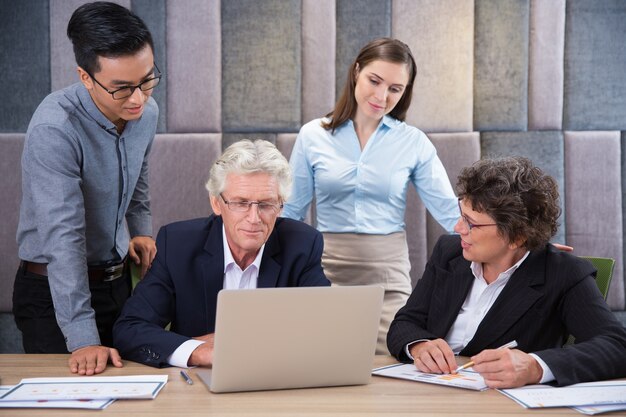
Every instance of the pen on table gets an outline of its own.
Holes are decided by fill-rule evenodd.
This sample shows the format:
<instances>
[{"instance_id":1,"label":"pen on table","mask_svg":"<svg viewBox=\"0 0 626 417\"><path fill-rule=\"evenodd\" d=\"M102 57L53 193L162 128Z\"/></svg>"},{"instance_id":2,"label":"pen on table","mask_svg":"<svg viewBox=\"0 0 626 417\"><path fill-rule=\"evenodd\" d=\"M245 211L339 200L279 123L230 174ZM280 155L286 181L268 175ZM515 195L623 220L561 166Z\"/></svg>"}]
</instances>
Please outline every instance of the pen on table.
<instances>
[{"instance_id":1,"label":"pen on table","mask_svg":"<svg viewBox=\"0 0 626 417\"><path fill-rule=\"evenodd\" d=\"M189 375L183 370L181 370L180 373L183 378L187 383L187 384L192 385L193 383L193 381Z\"/></svg>"},{"instance_id":2,"label":"pen on table","mask_svg":"<svg viewBox=\"0 0 626 417\"><path fill-rule=\"evenodd\" d=\"M474 361L470 361L460 366L453 372L457 373L461 370L468 368L474 365ZM508 348L512 348L517 347L517 343L514 339L513 341L507 343L499 347L498 349Z\"/></svg>"}]
</instances>

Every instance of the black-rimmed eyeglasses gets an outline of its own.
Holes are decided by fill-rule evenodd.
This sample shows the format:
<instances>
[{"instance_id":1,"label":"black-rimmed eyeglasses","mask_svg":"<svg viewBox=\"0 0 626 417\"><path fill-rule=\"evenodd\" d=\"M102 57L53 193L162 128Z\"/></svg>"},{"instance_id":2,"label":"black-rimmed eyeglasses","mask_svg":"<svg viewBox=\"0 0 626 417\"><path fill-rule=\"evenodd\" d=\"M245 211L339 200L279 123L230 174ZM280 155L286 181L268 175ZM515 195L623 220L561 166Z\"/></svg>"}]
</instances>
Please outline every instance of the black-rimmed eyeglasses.
<instances>
[{"instance_id":1,"label":"black-rimmed eyeglasses","mask_svg":"<svg viewBox=\"0 0 626 417\"><path fill-rule=\"evenodd\" d=\"M111 95L114 100L120 100L131 96L138 87L142 91L148 91L154 89L160 82L160 80L163 75L155 64L154 66L155 72L155 76L151 78L145 80L139 84L134 86L126 86L112 91L107 88L96 79L93 75L89 74L92 79L102 88Z\"/></svg>"},{"instance_id":2,"label":"black-rimmed eyeglasses","mask_svg":"<svg viewBox=\"0 0 626 417\"><path fill-rule=\"evenodd\" d=\"M252 205L257 205L260 215L276 215L283 207L283 203L277 203L258 201L230 201L226 200L221 193L220 196L229 209L235 212L248 212Z\"/></svg>"},{"instance_id":3,"label":"black-rimmed eyeglasses","mask_svg":"<svg viewBox=\"0 0 626 417\"><path fill-rule=\"evenodd\" d=\"M458 199L458 201L459 211L464 224L467 228L469 233L474 228L478 228L486 226L497 226L497 223L483 224L477 224L470 222L470 220L464 215L461 206L461 202L460 204L461 199Z\"/></svg>"}]
</instances>

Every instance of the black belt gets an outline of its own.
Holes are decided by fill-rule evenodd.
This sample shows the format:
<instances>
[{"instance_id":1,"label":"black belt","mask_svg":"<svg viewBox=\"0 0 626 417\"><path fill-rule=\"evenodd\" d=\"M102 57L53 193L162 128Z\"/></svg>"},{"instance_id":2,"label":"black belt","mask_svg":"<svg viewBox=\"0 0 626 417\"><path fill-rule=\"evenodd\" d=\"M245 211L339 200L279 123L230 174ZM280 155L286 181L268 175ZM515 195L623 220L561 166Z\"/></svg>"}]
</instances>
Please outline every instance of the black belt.
<instances>
[{"instance_id":1,"label":"black belt","mask_svg":"<svg viewBox=\"0 0 626 417\"><path fill-rule=\"evenodd\" d=\"M123 276L126 260L115 264L96 266L88 266L88 276L90 282L108 282L116 280ZM25 261L21 261L20 266L23 269L28 272L48 277L47 264Z\"/></svg>"}]
</instances>

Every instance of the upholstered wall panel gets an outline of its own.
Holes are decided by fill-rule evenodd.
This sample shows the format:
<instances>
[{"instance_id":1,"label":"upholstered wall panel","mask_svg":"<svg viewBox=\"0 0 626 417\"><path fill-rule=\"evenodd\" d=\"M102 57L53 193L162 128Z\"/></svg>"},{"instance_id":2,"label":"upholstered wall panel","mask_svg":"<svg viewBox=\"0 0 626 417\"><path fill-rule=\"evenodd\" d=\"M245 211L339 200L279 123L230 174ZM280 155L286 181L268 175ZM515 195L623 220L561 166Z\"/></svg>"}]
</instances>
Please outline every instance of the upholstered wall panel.
<instances>
[{"instance_id":1,"label":"upholstered wall panel","mask_svg":"<svg viewBox=\"0 0 626 417\"><path fill-rule=\"evenodd\" d=\"M622 0L598 0L591 2L587 0L568 0L566 12L565 51L564 67L565 71L564 104L564 130L623 130L626 124L626 2Z\"/></svg>"},{"instance_id":2,"label":"upholstered wall panel","mask_svg":"<svg viewBox=\"0 0 626 417\"><path fill-rule=\"evenodd\" d=\"M47 29L49 25L48 1L39 0L28 2L20 2L8 0L1 0L0 5L0 70L0 89L3 93L3 98L0 102L0 132L22 132L26 130L32 114L42 99L48 94L50 86L50 41ZM28 81L24 82L26 77Z\"/></svg>"},{"instance_id":3,"label":"upholstered wall panel","mask_svg":"<svg viewBox=\"0 0 626 417\"><path fill-rule=\"evenodd\" d=\"M562 126L563 98L563 66L564 44L565 10L565 0L554 0L550 1L536 0L531 0L530 5L529 73L528 90L528 130L560 130Z\"/></svg>"},{"instance_id":4,"label":"upholstered wall panel","mask_svg":"<svg viewBox=\"0 0 626 417\"><path fill-rule=\"evenodd\" d=\"M527 125L528 46L529 18L529 0L476 0L475 4L474 77L474 130L525 130Z\"/></svg>"},{"instance_id":5,"label":"upholstered wall panel","mask_svg":"<svg viewBox=\"0 0 626 417\"><path fill-rule=\"evenodd\" d=\"M167 65L166 76L168 77L167 100L167 126L169 132L220 132L222 111L221 100L221 62L220 1L186 0L187 1L166 1L167 25L166 23Z\"/></svg>"},{"instance_id":6,"label":"upholstered wall panel","mask_svg":"<svg viewBox=\"0 0 626 417\"><path fill-rule=\"evenodd\" d=\"M206 216L212 212L209 204L208 193L204 186L209 177L209 172L212 165L222 152L221 141L221 134L158 134L155 139L150 157L150 180L151 208L153 216L153 224L155 236L161 226L174 221Z\"/></svg>"},{"instance_id":7,"label":"upholstered wall panel","mask_svg":"<svg viewBox=\"0 0 626 417\"><path fill-rule=\"evenodd\" d=\"M79 81L76 69L77 65L75 60L71 42L67 36L67 26L70 18L74 11L80 6L90 1L88 0L50 0L50 41L51 57L50 61L51 69L51 90L54 91L75 83ZM130 8L130 0L114 0L113 2L117 3L125 7Z\"/></svg>"},{"instance_id":8,"label":"upholstered wall panel","mask_svg":"<svg viewBox=\"0 0 626 417\"><path fill-rule=\"evenodd\" d=\"M564 133L566 197L565 195L567 243L573 246L577 255L601 256L615 258L616 264L607 300L610 306L615 309L624 309L623 241L621 164L620 147L620 133L607 131L589 132L566 132Z\"/></svg>"},{"instance_id":9,"label":"upholstered wall panel","mask_svg":"<svg viewBox=\"0 0 626 417\"><path fill-rule=\"evenodd\" d=\"M387 37L391 35L391 0L336 0L337 25L336 32L337 41L336 52L336 95L339 95L346 81L348 68L356 57L360 49L371 40L381 37Z\"/></svg>"},{"instance_id":10,"label":"upholstered wall panel","mask_svg":"<svg viewBox=\"0 0 626 417\"><path fill-rule=\"evenodd\" d=\"M244 139L248 139L253 141L259 139L265 140L275 144L277 135L276 133L258 132L250 132L246 133L224 133L222 136L222 146L224 150L229 146L238 141Z\"/></svg>"},{"instance_id":11,"label":"upholstered wall panel","mask_svg":"<svg viewBox=\"0 0 626 417\"><path fill-rule=\"evenodd\" d=\"M146 24L153 38L154 48L154 59L158 68L163 72L167 69L166 50L166 9L165 0L131 0L131 5L132 11L138 15ZM161 78L159 86L153 90L152 96L158 104L160 110L157 131L162 132L167 131L166 121L167 111L167 74Z\"/></svg>"},{"instance_id":12,"label":"upholstered wall panel","mask_svg":"<svg viewBox=\"0 0 626 417\"><path fill-rule=\"evenodd\" d=\"M417 193L414 187L410 186L407 193L407 206L405 214L405 218L407 241L409 252L409 256L411 267L410 274L413 287L423 274L427 259L427 229L426 210Z\"/></svg>"},{"instance_id":13,"label":"upholstered wall panel","mask_svg":"<svg viewBox=\"0 0 626 417\"><path fill-rule=\"evenodd\" d=\"M522 156L528 158L546 173L554 178L558 183L561 196L561 207L564 208L564 194L566 190L564 182L564 156L562 131L546 131L536 132L481 132L481 153L483 157ZM566 214L564 210L560 219L560 226L557 234L553 237L552 242L566 243Z\"/></svg>"},{"instance_id":14,"label":"upholstered wall panel","mask_svg":"<svg viewBox=\"0 0 626 417\"><path fill-rule=\"evenodd\" d=\"M0 195L4 198L0 206L0 246L0 312L11 312L13 284L19 261L16 240L16 234L19 217L19 210L21 199L21 157L25 135L21 133L13 134L0 134L0 185Z\"/></svg>"},{"instance_id":15,"label":"upholstered wall panel","mask_svg":"<svg viewBox=\"0 0 626 417\"><path fill-rule=\"evenodd\" d=\"M480 139L479 132L467 132L465 133L432 133L428 135L430 139L435 146L439 157L447 171L448 176L453 187L456 192L456 184L458 176L461 170L479 160L481 156ZM446 232L435 220L429 213L427 219L427 252L429 256L439 237Z\"/></svg>"},{"instance_id":16,"label":"upholstered wall panel","mask_svg":"<svg viewBox=\"0 0 626 417\"><path fill-rule=\"evenodd\" d=\"M289 161L294 143L298 134L284 133L286 134L278 134L276 137L276 146L283 154ZM316 225L315 216L315 198L314 198L304 220L306 223L314 226Z\"/></svg>"},{"instance_id":17,"label":"upholstered wall panel","mask_svg":"<svg viewBox=\"0 0 626 417\"><path fill-rule=\"evenodd\" d=\"M251 0L230 0L222 2L222 67L222 96L223 110L222 115L223 131L228 132L269 131L297 131L301 124L301 0L266 0L262 2Z\"/></svg>"},{"instance_id":18,"label":"upholstered wall panel","mask_svg":"<svg viewBox=\"0 0 626 417\"><path fill-rule=\"evenodd\" d=\"M473 73L474 5L473 0L394 0L392 11L392 36L408 44L411 49L417 65L417 74L413 90L412 104L407 115L407 122L414 125L427 132L471 131L473 110Z\"/></svg>"},{"instance_id":19,"label":"upholstered wall panel","mask_svg":"<svg viewBox=\"0 0 626 417\"><path fill-rule=\"evenodd\" d=\"M301 123L303 124L313 119L323 116L333 109L335 98L335 67L336 45L336 13L335 0L302 0L302 64L301 68L302 82L302 106Z\"/></svg>"}]
</instances>

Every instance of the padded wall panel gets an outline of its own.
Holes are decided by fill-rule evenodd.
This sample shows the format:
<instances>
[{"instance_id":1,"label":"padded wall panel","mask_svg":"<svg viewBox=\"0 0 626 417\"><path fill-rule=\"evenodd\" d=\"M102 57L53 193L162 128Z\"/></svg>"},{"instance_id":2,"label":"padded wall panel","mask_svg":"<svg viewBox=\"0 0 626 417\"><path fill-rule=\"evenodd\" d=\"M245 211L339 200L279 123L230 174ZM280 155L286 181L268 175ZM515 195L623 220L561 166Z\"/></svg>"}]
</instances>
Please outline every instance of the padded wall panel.
<instances>
[{"instance_id":1,"label":"padded wall panel","mask_svg":"<svg viewBox=\"0 0 626 417\"><path fill-rule=\"evenodd\" d=\"M131 0L131 10L143 20L150 31L153 39L154 47L154 59L157 66L163 73L167 70L166 49L166 9L165 0ZM152 96L158 104L160 110L157 128L158 133L167 131L166 123L167 109L167 73L162 78L157 88L153 90Z\"/></svg>"},{"instance_id":2,"label":"padded wall panel","mask_svg":"<svg viewBox=\"0 0 626 417\"><path fill-rule=\"evenodd\" d=\"M562 210L564 206L565 197L564 168L564 159L563 136L561 131L537 131L533 132L481 132L481 153L483 157L523 156L529 159L546 173L554 178L558 183ZM560 226L556 234L552 239L553 242L566 243L566 214L564 209L559 220Z\"/></svg>"},{"instance_id":3,"label":"padded wall panel","mask_svg":"<svg viewBox=\"0 0 626 417\"><path fill-rule=\"evenodd\" d=\"M405 227L411 267L410 274L413 288L417 281L422 277L427 260L428 245L427 238L427 226L426 209L413 186L409 186L407 193L407 206L405 214Z\"/></svg>"},{"instance_id":4,"label":"padded wall panel","mask_svg":"<svg viewBox=\"0 0 626 417\"><path fill-rule=\"evenodd\" d=\"M223 132L293 131L297 131L301 124L301 0L266 0L259 2L252 0L229 0L222 3L222 41L223 45L222 58L222 101L223 105L222 120Z\"/></svg>"},{"instance_id":5,"label":"padded wall panel","mask_svg":"<svg viewBox=\"0 0 626 417\"><path fill-rule=\"evenodd\" d=\"M622 130L626 128L626 2L622 0L568 0L565 39L565 51L564 128L570 130Z\"/></svg>"},{"instance_id":6,"label":"padded wall panel","mask_svg":"<svg viewBox=\"0 0 626 417\"><path fill-rule=\"evenodd\" d=\"M293 134L285 133L287 134L278 134L276 137L276 146L283 154L289 160L292 150L294 144L297 136L294 132ZM315 196L314 199L306 215L304 220L307 224L315 226L316 225L315 216Z\"/></svg>"},{"instance_id":7,"label":"padded wall panel","mask_svg":"<svg viewBox=\"0 0 626 417\"><path fill-rule=\"evenodd\" d=\"M621 167L620 146L620 132L564 132L566 194L565 205L567 213L567 243L574 247L576 255L607 257L616 259L614 273L607 299L608 304L614 309L624 309L624 277L622 203Z\"/></svg>"},{"instance_id":8,"label":"padded wall panel","mask_svg":"<svg viewBox=\"0 0 626 417\"><path fill-rule=\"evenodd\" d=\"M51 90L55 91L80 81L76 70L77 66L75 59L71 42L67 36L67 26L70 18L74 11L80 6L91 1L88 0L50 0L50 41L51 57L50 61L51 67ZM130 8L130 0L114 0L112 1L125 7Z\"/></svg>"},{"instance_id":9,"label":"padded wall panel","mask_svg":"<svg viewBox=\"0 0 626 417\"><path fill-rule=\"evenodd\" d=\"M0 81L0 89L3 93L3 98L0 102L0 132L26 132L31 116L40 102L50 91L50 80L49 19L48 2L44 0L21 2L10 0L0 0L0 7Z\"/></svg>"},{"instance_id":10,"label":"padded wall panel","mask_svg":"<svg viewBox=\"0 0 626 417\"><path fill-rule=\"evenodd\" d=\"M336 32L337 41L336 52L336 97L340 94L347 78L347 72L350 65L355 59L361 48L371 40L381 37L387 37L391 35L391 0L336 0L337 27Z\"/></svg>"},{"instance_id":11,"label":"padded wall panel","mask_svg":"<svg viewBox=\"0 0 626 417\"><path fill-rule=\"evenodd\" d=\"M475 4L474 77L474 130L525 130L527 126L528 45L529 19L529 0L476 0Z\"/></svg>"},{"instance_id":12,"label":"padded wall panel","mask_svg":"<svg viewBox=\"0 0 626 417\"><path fill-rule=\"evenodd\" d=\"M160 227L171 222L175 221L207 216L212 212L208 198L208 192L204 186L209 177L209 172L213 163L221 154L221 134L157 134L151 153L149 164L151 207L153 218L153 225L155 237Z\"/></svg>"},{"instance_id":13,"label":"padded wall panel","mask_svg":"<svg viewBox=\"0 0 626 417\"><path fill-rule=\"evenodd\" d=\"M167 62L166 76L168 77L167 100L167 126L169 132L220 132L222 112L221 101L221 62L220 1L186 0L187 1L166 1L167 22L166 26Z\"/></svg>"},{"instance_id":14,"label":"padded wall panel","mask_svg":"<svg viewBox=\"0 0 626 417\"><path fill-rule=\"evenodd\" d=\"M251 133L224 133L222 140L222 146L224 150L229 146L234 143L240 140L244 139L248 139L253 141L259 139L265 140L270 142L276 144L277 133L273 133L259 132L255 133L249 132Z\"/></svg>"},{"instance_id":15,"label":"padded wall panel","mask_svg":"<svg viewBox=\"0 0 626 417\"><path fill-rule=\"evenodd\" d=\"M530 7L530 28L528 102L528 130L560 130L562 126L563 96L563 66L564 44L565 14L565 0L544 1L540 0L531 0Z\"/></svg>"},{"instance_id":16,"label":"padded wall panel","mask_svg":"<svg viewBox=\"0 0 626 417\"><path fill-rule=\"evenodd\" d=\"M407 115L407 122L414 125L427 132L471 131L473 119L473 69L474 5L473 0L394 0L392 10L392 36L408 44L416 61L417 73L413 91L412 104Z\"/></svg>"},{"instance_id":17,"label":"padded wall panel","mask_svg":"<svg viewBox=\"0 0 626 417\"><path fill-rule=\"evenodd\" d=\"M0 313L0 353L24 353L22 342L22 335L15 323L13 314L9 313Z\"/></svg>"},{"instance_id":18,"label":"padded wall panel","mask_svg":"<svg viewBox=\"0 0 626 417\"><path fill-rule=\"evenodd\" d=\"M479 132L468 132L466 133L432 133L428 135L430 139L435 146L439 157L447 171L448 176L453 187L456 192L456 184L459 173L464 168L471 165L476 161L480 159L481 153ZM429 213L427 219L427 244L428 255L429 257L439 237L447 232L436 221Z\"/></svg>"},{"instance_id":19,"label":"padded wall panel","mask_svg":"<svg viewBox=\"0 0 626 417\"><path fill-rule=\"evenodd\" d=\"M622 206L622 221L623 227L622 242L626 247L626 131L621 131L621 159L622 199L621 198ZM626 266L626 251L623 253L624 257L623 261ZM624 274L625 286L625 293L626 291L626 273Z\"/></svg>"},{"instance_id":20,"label":"padded wall panel","mask_svg":"<svg viewBox=\"0 0 626 417\"><path fill-rule=\"evenodd\" d=\"M16 235L21 199L21 157L25 135L20 133L14 134L0 134L0 189L0 195L4 198L0 206L0 246L0 312L10 312L12 307L12 296L14 279L19 263L16 239Z\"/></svg>"},{"instance_id":21,"label":"padded wall panel","mask_svg":"<svg viewBox=\"0 0 626 417\"><path fill-rule=\"evenodd\" d=\"M336 15L335 0L302 0L302 7L302 107L301 124L322 116L331 111L334 105L335 97L335 75Z\"/></svg>"}]
</instances>

